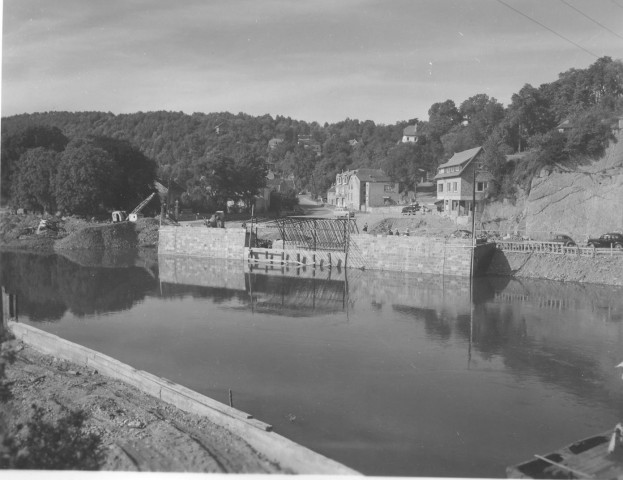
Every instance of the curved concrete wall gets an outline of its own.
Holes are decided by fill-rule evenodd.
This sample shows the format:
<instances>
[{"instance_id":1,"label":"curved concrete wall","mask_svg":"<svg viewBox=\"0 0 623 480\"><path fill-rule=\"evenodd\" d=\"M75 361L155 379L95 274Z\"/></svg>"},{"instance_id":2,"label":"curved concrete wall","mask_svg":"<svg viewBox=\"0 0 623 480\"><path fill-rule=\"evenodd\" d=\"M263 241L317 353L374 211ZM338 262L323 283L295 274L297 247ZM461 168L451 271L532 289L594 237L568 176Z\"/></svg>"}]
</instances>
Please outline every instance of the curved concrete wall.
<instances>
[{"instance_id":1,"label":"curved concrete wall","mask_svg":"<svg viewBox=\"0 0 623 480\"><path fill-rule=\"evenodd\" d=\"M273 432L271 426L254 418L250 415L230 407L168 380L134 368L115 359L25 324L9 322L8 326L16 337L39 351L92 368L105 375L125 382L182 410L204 416L214 423L227 429L244 440L256 450L283 467L300 474L324 474L359 475L356 471L316 453Z\"/></svg>"}]
</instances>

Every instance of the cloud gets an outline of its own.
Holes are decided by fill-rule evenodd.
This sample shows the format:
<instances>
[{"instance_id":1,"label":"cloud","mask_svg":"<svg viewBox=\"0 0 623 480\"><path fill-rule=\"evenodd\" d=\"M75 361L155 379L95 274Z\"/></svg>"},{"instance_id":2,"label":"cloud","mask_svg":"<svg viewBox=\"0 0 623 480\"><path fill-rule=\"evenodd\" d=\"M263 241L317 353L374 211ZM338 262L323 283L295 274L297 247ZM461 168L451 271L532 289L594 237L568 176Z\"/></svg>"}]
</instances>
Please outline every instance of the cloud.
<instances>
[{"instance_id":1,"label":"cloud","mask_svg":"<svg viewBox=\"0 0 623 480\"><path fill-rule=\"evenodd\" d=\"M310 3L286 0L185 1L143 0L54 0L17 0L6 2L3 54L3 113L8 114L49 109L122 111L171 109L189 111L233 110L254 114L266 112L309 115L316 119L338 119L359 112L375 119L398 119L397 112L418 111L407 116L423 116L432 102L453 98L457 102L482 91L505 101L525 83L537 84L554 80L560 71L585 67L595 59L544 29L490 0L422 0L418 2L407 0L315 0ZM550 2L526 0L512 4L601 55L619 51L611 35L571 10L550 7ZM614 28L623 11L600 3L590 13Z\"/></svg>"}]
</instances>

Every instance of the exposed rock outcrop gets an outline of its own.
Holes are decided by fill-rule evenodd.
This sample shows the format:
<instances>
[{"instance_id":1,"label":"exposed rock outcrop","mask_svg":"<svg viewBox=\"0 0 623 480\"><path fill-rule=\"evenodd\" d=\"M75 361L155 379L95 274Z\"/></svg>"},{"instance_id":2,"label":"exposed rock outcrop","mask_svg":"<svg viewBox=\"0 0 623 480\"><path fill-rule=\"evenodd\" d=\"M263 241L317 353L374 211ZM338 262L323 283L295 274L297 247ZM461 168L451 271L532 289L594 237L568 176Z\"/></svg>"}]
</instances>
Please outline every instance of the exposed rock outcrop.
<instances>
[{"instance_id":1,"label":"exposed rock outcrop","mask_svg":"<svg viewBox=\"0 0 623 480\"><path fill-rule=\"evenodd\" d=\"M533 180L531 190L526 203L526 227L528 235L534 239L546 240L554 233L567 233L582 245L589 237L612 231L623 231L623 136L620 131L615 142L611 142L603 158L593 162L589 165L577 167L573 172L561 166L550 172L544 169L539 176Z\"/></svg>"}]
</instances>

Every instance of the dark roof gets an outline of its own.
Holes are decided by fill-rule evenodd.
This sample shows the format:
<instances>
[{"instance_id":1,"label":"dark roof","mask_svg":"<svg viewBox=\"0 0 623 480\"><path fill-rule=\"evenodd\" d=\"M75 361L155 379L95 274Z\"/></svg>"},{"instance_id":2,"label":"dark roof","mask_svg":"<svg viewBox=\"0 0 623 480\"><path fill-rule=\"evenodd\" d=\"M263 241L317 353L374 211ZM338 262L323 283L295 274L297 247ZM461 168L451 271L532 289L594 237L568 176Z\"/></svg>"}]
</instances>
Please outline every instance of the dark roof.
<instances>
[{"instance_id":1,"label":"dark roof","mask_svg":"<svg viewBox=\"0 0 623 480\"><path fill-rule=\"evenodd\" d=\"M438 172L443 168L458 166L462 166L461 171L457 172L452 172L438 173L433 179L438 179L452 177L459 177L466 166L482 151L482 147L477 147L472 149L471 149L460 152L455 153L447 162L443 164L438 167Z\"/></svg>"},{"instance_id":2,"label":"dark roof","mask_svg":"<svg viewBox=\"0 0 623 480\"><path fill-rule=\"evenodd\" d=\"M482 149L482 147L477 147L475 148L455 153L447 162L439 166L439 168L461 165L467 162L472 160Z\"/></svg>"},{"instance_id":3,"label":"dark roof","mask_svg":"<svg viewBox=\"0 0 623 480\"><path fill-rule=\"evenodd\" d=\"M412 136L416 135L417 130L417 126L415 125L409 125L403 129L403 135L408 136Z\"/></svg>"},{"instance_id":4,"label":"dark roof","mask_svg":"<svg viewBox=\"0 0 623 480\"><path fill-rule=\"evenodd\" d=\"M386 175L383 171L379 169L362 168L352 171L352 174L356 175L360 181L371 182L391 182L390 177Z\"/></svg>"}]
</instances>

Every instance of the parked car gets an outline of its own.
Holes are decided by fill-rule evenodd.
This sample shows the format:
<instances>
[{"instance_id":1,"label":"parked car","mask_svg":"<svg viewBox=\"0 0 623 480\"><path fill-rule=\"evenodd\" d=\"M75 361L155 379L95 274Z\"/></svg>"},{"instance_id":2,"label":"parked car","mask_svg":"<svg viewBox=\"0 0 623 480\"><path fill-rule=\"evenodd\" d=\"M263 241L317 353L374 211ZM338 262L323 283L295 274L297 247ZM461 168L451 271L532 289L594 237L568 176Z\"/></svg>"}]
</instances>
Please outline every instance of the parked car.
<instances>
[{"instance_id":1,"label":"parked car","mask_svg":"<svg viewBox=\"0 0 623 480\"><path fill-rule=\"evenodd\" d=\"M335 216L338 218L354 218L355 216L355 212L353 211L349 211L349 209L345 207L337 207L335 210Z\"/></svg>"},{"instance_id":2,"label":"parked car","mask_svg":"<svg viewBox=\"0 0 623 480\"><path fill-rule=\"evenodd\" d=\"M470 231L466 230L456 230L449 236L452 238L458 238L467 239L472 238L472 235Z\"/></svg>"},{"instance_id":3,"label":"parked car","mask_svg":"<svg viewBox=\"0 0 623 480\"><path fill-rule=\"evenodd\" d=\"M587 245L596 248L614 248L619 250L623 250L623 234L619 233L607 233L602 235L598 238L589 238Z\"/></svg>"},{"instance_id":4,"label":"parked car","mask_svg":"<svg viewBox=\"0 0 623 480\"><path fill-rule=\"evenodd\" d=\"M568 247L572 246L576 246L576 243L570 236L562 234L556 234L547 242L552 243L558 243Z\"/></svg>"},{"instance_id":5,"label":"parked car","mask_svg":"<svg viewBox=\"0 0 623 480\"><path fill-rule=\"evenodd\" d=\"M417 203L403 207L401 211L402 215L412 215L417 213L420 209L420 205Z\"/></svg>"},{"instance_id":6,"label":"parked car","mask_svg":"<svg viewBox=\"0 0 623 480\"><path fill-rule=\"evenodd\" d=\"M472 235L471 231L465 230L457 230L450 234L450 238L471 239ZM487 239L484 237L477 237L476 240L476 244L478 244L487 243Z\"/></svg>"}]
</instances>

